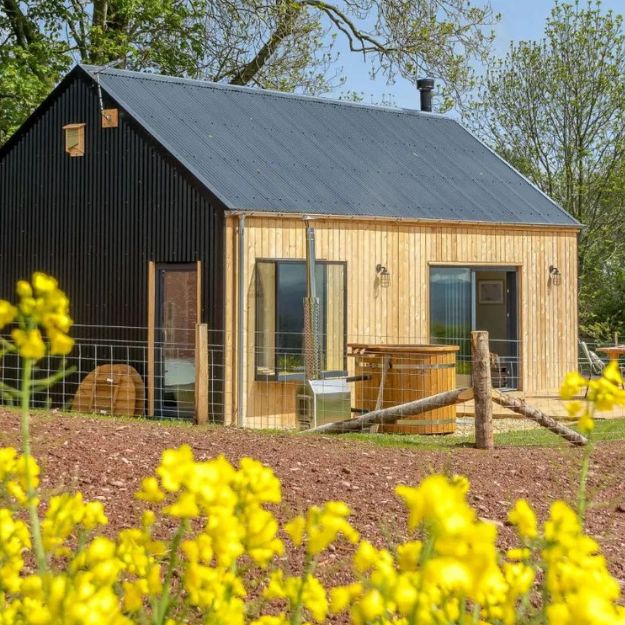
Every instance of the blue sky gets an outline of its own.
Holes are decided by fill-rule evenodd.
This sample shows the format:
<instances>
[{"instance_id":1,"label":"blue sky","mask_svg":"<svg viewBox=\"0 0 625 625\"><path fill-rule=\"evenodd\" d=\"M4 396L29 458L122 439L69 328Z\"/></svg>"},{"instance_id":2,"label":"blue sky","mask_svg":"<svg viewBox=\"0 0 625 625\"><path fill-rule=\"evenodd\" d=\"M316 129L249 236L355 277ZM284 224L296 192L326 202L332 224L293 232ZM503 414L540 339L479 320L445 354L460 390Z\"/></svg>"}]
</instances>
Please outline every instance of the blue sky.
<instances>
[{"instance_id":1,"label":"blue sky","mask_svg":"<svg viewBox=\"0 0 625 625\"><path fill-rule=\"evenodd\" d=\"M501 20L495 28L496 36L494 52L498 55L504 55L511 41L540 38L543 32L544 24L553 4L552 0L491 0L494 11L501 14ZM341 50L339 63L348 79L346 84L340 91L352 90L362 94L366 103L371 102L379 103L391 97L396 106L411 108L418 108L418 94L413 86L400 78L390 86L383 77L378 77L375 82L370 79L366 64L362 62L362 57ZM612 9L617 12L625 13L625 0L603 0L602 4L605 10ZM480 0L474 0L477 5Z\"/></svg>"}]
</instances>

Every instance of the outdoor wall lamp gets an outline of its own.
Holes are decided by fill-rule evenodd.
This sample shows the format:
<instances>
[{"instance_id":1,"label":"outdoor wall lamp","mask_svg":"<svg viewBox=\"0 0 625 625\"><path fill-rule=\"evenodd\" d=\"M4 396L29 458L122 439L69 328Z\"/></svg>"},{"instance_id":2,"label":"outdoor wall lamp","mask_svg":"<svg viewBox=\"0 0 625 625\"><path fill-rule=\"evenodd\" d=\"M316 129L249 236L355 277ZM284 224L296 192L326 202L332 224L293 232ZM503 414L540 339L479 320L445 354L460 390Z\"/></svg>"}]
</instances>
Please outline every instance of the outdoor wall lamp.
<instances>
[{"instance_id":1,"label":"outdoor wall lamp","mask_svg":"<svg viewBox=\"0 0 625 625\"><path fill-rule=\"evenodd\" d=\"M554 265L550 265L549 268L550 280L552 285L557 286L561 285L561 278L562 278L560 270Z\"/></svg>"},{"instance_id":2,"label":"outdoor wall lamp","mask_svg":"<svg viewBox=\"0 0 625 625\"><path fill-rule=\"evenodd\" d=\"M379 285L383 288L389 288L390 284L391 275L387 268L381 264L376 264L376 271L377 277L379 281Z\"/></svg>"}]
</instances>

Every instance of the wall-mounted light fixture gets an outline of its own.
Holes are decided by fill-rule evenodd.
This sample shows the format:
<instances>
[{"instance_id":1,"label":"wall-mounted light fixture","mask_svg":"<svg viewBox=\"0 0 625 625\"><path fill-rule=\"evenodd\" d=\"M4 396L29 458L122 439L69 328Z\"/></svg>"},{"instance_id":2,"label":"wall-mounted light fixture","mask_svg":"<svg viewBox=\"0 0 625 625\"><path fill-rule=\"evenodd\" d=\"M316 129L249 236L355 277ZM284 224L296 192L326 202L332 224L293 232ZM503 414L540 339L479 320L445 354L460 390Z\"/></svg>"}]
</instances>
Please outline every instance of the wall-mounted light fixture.
<instances>
[{"instance_id":1,"label":"wall-mounted light fixture","mask_svg":"<svg viewBox=\"0 0 625 625\"><path fill-rule=\"evenodd\" d=\"M560 286L562 277L560 270L555 265L549 265L549 275L552 286Z\"/></svg>"},{"instance_id":2,"label":"wall-mounted light fixture","mask_svg":"<svg viewBox=\"0 0 625 625\"><path fill-rule=\"evenodd\" d=\"M376 271L377 277L379 281L379 285L383 288L389 288L390 284L391 275L387 268L381 264L376 264Z\"/></svg>"}]
</instances>

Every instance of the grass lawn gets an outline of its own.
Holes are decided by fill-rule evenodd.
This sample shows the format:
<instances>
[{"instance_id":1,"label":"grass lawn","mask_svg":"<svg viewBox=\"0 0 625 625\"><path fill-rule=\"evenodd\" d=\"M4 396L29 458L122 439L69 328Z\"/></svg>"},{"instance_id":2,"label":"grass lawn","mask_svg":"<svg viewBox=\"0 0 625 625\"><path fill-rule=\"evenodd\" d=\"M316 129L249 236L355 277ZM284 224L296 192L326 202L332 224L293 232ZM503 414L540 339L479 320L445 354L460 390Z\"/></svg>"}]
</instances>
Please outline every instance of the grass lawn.
<instances>
[{"instance_id":1,"label":"grass lawn","mask_svg":"<svg viewBox=\"0 0 625 625\"><path fill-rule=\"evenodd\" d=\"M459 447L465 447L473 445L475 440L473 435L467 436L457 436L443 435L439 436L423 435L379 434L355 433L339 435L341 438L366 441L379 446L432 450L452 449ZM495 434L495 446L513 446L518 447L531 446L545 447L570 446L569 443L543 427L529 430L521 430ZM615 419L611 420L597 420L593 436L594 442L625 440L625 419ZM570 426L575 429L574 425Z\"/></svg>"}]
</instances>

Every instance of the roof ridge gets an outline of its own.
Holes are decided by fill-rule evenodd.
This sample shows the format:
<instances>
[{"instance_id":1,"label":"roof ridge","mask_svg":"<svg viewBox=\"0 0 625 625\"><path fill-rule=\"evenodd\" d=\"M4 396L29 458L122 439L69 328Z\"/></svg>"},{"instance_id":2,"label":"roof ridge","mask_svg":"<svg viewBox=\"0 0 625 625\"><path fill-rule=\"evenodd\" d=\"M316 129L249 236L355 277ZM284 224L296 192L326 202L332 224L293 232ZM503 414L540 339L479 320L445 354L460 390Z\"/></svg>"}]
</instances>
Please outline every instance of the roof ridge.
<instances>
[{"instance_id":1,"label":"roof ridge","mask_svg":"<svg viewBox=\"0 0 625 625\"><path fill-rule=\"evenodd\" d=\"M402 107L396 107L355 102L330 97L314 96L285 92L273 89L269 89L215 82L207 80L173 76L164 74L121 69L85 64L78 65L93 78L97 75L125 76L139 80L147 80L188 84L194 87L248 93L254 95L269 97L278 97L286 99L299 100L334 106L348 106L367 109L379 112L400 113L433 118L443 120L453 119L443 114Z\"/></svg>"}]
</instances>

